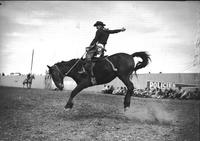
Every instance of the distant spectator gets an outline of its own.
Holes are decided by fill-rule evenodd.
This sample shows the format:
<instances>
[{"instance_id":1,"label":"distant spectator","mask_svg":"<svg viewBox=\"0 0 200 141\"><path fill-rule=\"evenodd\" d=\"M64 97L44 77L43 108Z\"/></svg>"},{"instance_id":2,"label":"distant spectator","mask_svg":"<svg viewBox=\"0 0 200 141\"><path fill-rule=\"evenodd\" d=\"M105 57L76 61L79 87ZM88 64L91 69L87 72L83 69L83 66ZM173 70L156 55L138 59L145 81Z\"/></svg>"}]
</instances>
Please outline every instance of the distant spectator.
<instances>
[{"instance_id":1,"label":"distant spectator","mask_svg":"<svg viewBox=\"0 0 200 141\"><path fill-rule=\"evenodd\" d=\"M48 71L46 71L45 74L45 80L44 81L45 85L45 89L51 89L52 87L52 82L51 77Z\"/></svg>"},{"instance_id":2,"label":"distant spectator","mask_svg":"<svg viewBox=\"0 0 200 141\"><path fill-rule=\"evenodd\" d=\"M118 88L114 90L112 94L117 95L125 95L126 93L126 87L116 87Z\"/></svg>"},{"instance_id":3,"label":"distant spectator","mask_svg":"<svg viewBox=\"0 0 200 141\"><path fill-rule=\"evenodd\" d=\"M123 89L122 92L124 95L127 93L127 88L125 87L120 87Z\"/></svg>"},{"instance_id":4,"label":"distant spectator","mask_svg":"<svg viewBox=\"0 0 200 141\"><path fill-rule=\"evenodd\" d=\"M182 88L182 87L179 86L178 89L175 90L174 98L181 98L181 95L185 92Z\"/></svg>"},{"instance_id":5,"label":"distant spectator","mask_svg":"<svg viewBox=\"0 0 200 141\"><path fill-rule=\"evenodd\" d=\"M169 88L165 89L155 88L151 87L153 88L138 89L134 89L132 95L132 96L137 97L155 98L161 99L162 98L179 99L189 99L200 100L200 92L199 88L196 88L195 91L191 91L189 90L187 91L179 87L175 89ZM104 88L102 90L103 93L119 95L125 95L127 91L127 88L125 87L117 87L115 90L113 86L114 85L104 85Z\"/></svg>"},{"instance_id":6,"label":"distant spectator","mask_svg":"<svg viewBox=\"0 0 200 141\"><path fill-rule=\"evenodd\" d=\"M102 90L103 93L112 94L114 89L113 85L104 85L104 88Z\"/></svg>"},{"instance_id":7,"label":"distant spectator","mask_svg":"<svg viewBox=\"0 0 200 141\"><path fill-rule=\"evenodd\" d=\"M154 98L162 98L162 93L161 89L157 88L155 94L151 96Z\"/></svg>"},{"instance_id":8,"label":"distant spectator","mask_svg":"<svg viewBox=\"0 0 200 141\"><path fill-rule=\"evenodd\" d=\"M184 92L181 96L180 98L183 99L188 99L190 94L188 93L190 92L185 91Z\"/></svg>"},{"instance_id":9,"label":"distant spectator","mask_svg":"<svg viewBox=\"0 0 200 141\"><path fill-rule=\"evenodd\" d=\"M103 93L108 90L108 85L104 85L104 88L102 90Z\"/></svg>"},{"instance_id":10,"label":"distant spectator","mask_svg":"<svg viewBox=\"0 0 200 141\"><path fill-rule=\"evenodd\" d=\"M200 100L200 89L198 88L196 88L194 92L194 97L199 100Z\"/></svg>"},{"instance_id":11,"label":"distant spectator","mask_svg":"<svg viewBox=\"0 0 200 141\"><path fill-rule=\"evenodd\" d=\"M114 90L113 90L112 94L116 95L120 93L121 92L121 88L119 87L118 87Z\"/></svg>"}]
</instances>

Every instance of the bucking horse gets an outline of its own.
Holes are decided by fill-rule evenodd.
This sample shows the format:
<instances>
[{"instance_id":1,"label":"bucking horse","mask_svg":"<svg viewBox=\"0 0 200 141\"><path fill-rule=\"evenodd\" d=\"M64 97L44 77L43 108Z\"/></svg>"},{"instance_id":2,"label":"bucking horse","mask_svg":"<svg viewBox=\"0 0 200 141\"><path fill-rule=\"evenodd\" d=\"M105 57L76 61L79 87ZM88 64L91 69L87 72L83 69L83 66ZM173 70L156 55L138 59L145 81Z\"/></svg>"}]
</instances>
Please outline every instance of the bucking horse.
<instances>
[{"instance_id":1,"label":"bucking horse","mask_svg":"<svg viewBox=\"0 0 200 141\"><path fill-rule=\"evenodd\" d=\"M82 68L85 62L83 58L79 59L74 59L67 61L63 61L56 63L52 66L46 66L49 68L49 72L52 78L54 83L58 89L63 90L64 87L63 80L65 76L71 77L76 83L77 85L72 91L68 100L64 108L67 110L71 109L73 106L73 99L78 93L84 89L92 86L97 85L105 84L110 82L117 77L124 83L127 88L127 93L125 94L124 103L124 108L125 112L130 106L131 98L134 88L134 86L130 79L130 77L134 71L137 76L136 71L147 66L149 63L151 59L149 54L145 52L141 51L143 52L136 52L130 55L131 54L123 53L117 53L110 56L103 57L98 59L93 59L95 60L95 64L93 68L93 70L94 76L96 80L96 84L92 83L91 79L89 74L80 74L78 73ZM136 63L138 64L135 64L134 57L138 57L142 59L143 60Z\"/></svg>"}]
</instances>

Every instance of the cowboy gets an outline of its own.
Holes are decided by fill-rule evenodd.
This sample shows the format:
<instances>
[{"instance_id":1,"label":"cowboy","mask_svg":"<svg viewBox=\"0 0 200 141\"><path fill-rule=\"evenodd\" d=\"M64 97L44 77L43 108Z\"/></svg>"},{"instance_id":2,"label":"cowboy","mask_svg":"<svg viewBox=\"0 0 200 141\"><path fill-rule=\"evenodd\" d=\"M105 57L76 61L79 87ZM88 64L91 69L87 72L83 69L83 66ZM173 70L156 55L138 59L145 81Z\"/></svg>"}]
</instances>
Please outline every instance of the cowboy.
<instances>
[{"instance_id":1,"label":"cowboy","mask_svg":"<svg viewBox=\"0 0 200 141\"><path fill-rule=\"evenodd\" d=\"M93 82L94 78L94 75L92 70L94 65L92 62L92 58L97 55L99 54L101 58L102 57L104 56L105 46L107 43L108 38L110 34L112 34L125 31L127 29L123 28L114 30L110 30L104 27L106 25L103 22L99 21L97 21L94 25L97 29L95 37L90 44L90 46L86 48L86 53L87 51L86 58L86 63L85 68L88 73L89 71L89 73ZM83 73L85 72L84 70L81 72L79 73Z\"/></svg>"},{"instance_id":2,"label":"cowboy","mask_svg":"<svg viewBox=\"0 0 200 141\"><path fill-rule=\"evenodd\" d=\"M27 75L27 79L28 81L31 77L31 74L29 72Z\"/></svg>"}]
</instances>

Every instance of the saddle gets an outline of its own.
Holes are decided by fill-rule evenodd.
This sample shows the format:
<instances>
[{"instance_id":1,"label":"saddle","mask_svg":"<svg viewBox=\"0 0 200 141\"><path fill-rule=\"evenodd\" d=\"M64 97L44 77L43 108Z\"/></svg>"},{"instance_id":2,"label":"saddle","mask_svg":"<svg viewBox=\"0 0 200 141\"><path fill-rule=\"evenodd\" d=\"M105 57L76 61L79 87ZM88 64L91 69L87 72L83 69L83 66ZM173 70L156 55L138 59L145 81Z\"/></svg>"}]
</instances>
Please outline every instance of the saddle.
<instances>
[{"instance_id":1,"label":"saddle","mask_svg":"<svg viewBox=\"0 0 200 141\"><path fill-rule=\"evenodd\" d=\"M116 73L117 69L117 67L116 69L112 62L108 59L108 56L104 56L102 57L93 57L92 60L92 70L91 70L94 75L93 69L96 63L106 60L111 66L114 72L115 71ZM97 82L96 81L96 80L95 76L93 75L95 77L91 77L91 81L94 86ZM84 69L84 67L82 67L83 70L79 73L86 72ZM85 59L83 59L83 63L84 61L86 63Z\"/></svg>"},{"instance_id":2,"label":"saddle","mask_svg":"<svg viewBox=\"0 0 200 141\"><path fill-rule=\"evenodd\" d=\"M104 56L102 57L94 57L92 58L92 62L96 62L94 63L101 61L106 60L104 59L108 57L109 56Z\"/></svg>"},{"instance_id":3,"label":"saddle","mask_svg":"<svg viewBox=\"0 0 200 141\"><path fill-rule=\"evenodd\" d=\"M92 60L92 62L96 63L102 61L107 60L105 61L109 62L112 67L113 70L116 71L117 71L117 67L116 69L112 62L108 59L108 56L104 56L102 57L94 57Z\"/></svg>"},{"instance_id":4,"label":"saddle","mask_svg":"<svg viewBox=\"0 0 200 141\"><path fill-rule=\"evenodd\" d=\"M103 61L109 56L107 54L106 56L100 57L93 57L91 61L93 63L95 63ZM86 59L84 58L85 59L81 58L82 63L85 64L86 63Z\"/></svg>"}]
</instances>

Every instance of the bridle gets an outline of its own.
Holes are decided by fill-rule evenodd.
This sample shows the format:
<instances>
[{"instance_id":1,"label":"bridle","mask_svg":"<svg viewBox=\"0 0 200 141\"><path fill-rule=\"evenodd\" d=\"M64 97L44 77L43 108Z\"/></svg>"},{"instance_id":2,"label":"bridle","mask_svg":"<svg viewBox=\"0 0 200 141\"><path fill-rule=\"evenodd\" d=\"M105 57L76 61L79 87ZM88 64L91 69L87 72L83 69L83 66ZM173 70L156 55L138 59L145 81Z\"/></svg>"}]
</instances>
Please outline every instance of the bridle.
<instances>
[{"instance_id":1,"label":"bridle","mask_svg":"<svg viewBox=\"0 0 200 141\"><path fill-rule=\"evenodd\" d=\"M54 65L56 69L63 78L65 77L65 76L58 67L57 65Z\"/></svg>"}]
</instances>

